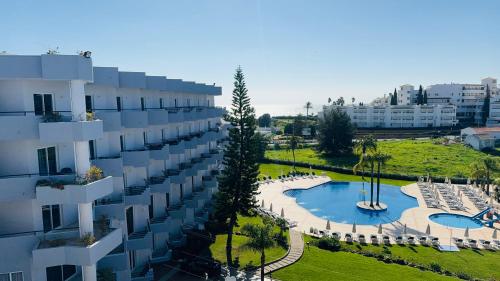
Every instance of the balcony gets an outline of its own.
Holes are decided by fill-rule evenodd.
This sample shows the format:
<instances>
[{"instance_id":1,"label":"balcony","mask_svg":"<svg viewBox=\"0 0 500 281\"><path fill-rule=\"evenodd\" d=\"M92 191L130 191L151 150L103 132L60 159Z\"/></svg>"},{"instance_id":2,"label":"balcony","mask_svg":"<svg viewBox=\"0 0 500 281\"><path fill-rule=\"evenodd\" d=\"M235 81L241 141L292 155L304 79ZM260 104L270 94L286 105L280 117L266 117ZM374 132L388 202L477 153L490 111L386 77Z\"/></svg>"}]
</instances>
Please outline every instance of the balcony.
<instances>
[{"instance_id":1,"label":"balcony","mask_svg":"<svg viewBox=\"0 0 500 281\"><path fill-rule=\"evenodd\" d=\"M154 177L150 177L148 183L149 188L151 193L170 193L170 178L163 176L158 176Z\"/></svg>"},{"instance_id":2,"label":"balcony","mask_svg":"<svg viewBox=\"0 0 500 281\"><path fill-rule=\"evenodd\" d=\"M140 231L136 231L128 235L128 239L126 242L126 247L128 251L135 250L145 249L149 249L153 248L152 232L148 229L147 228L145 229Z\"/></svg>"},{"instance_id":3,"label":"balcony","mask_svg":"<svg viewBox=\"0 0 500 281\"><path fill-rule=\"evenodd\" d=\"M153 269L151 268L149 264L146 264L141 266L137 266L132 270L131 275L131 281L153 281L154 277Z\"/></svg>"},{"instance_id":4,"label":"balcony","mask_svg":"<svg viewBox=\"0 0 500 281\"><path fill-rule=\"evenodd\" d=\"M124 190L124 201L125 205L149 205L150 203L150 190L145 186L132 186L130 187L126 187Z\"/></svg>"},{"instance_id":5,"label":"balcony","mask_svg":"<svg viewBox=\"0 0 500 281\"><path fill-rule=\"evenodd\" d=\"M184 122L196 121L196 114L193 112L195 112L193 108L185 108L182 110L184 114Z\"/></svg>"},{"instance_id":6,"label":"balcony","mask_svg":"<svg viewBox=\"0 0 500 281\"><path fill-rule=\"evenodd\" d=\"M185 176L185 172L177 169L170 169L166 171L166 174L170 180L170 183L179 184L184 184L186 175Z\"/></svg>"},{"instance_id":7,"label":"balcony","mask_svg":"<svg viewBox=\"0 0 500 281\"><path fill-rule=\"evenodd\" d=\"M194 197L193 194L191 194L189 195L184 197L182 201L185 208L190 209L194 209L196 206L196 202Z\"/></svg>"},{"instance_id":8,"label":"balcony","mask_svg":"<svg viewBox=\"0 0 500 281\"><path fill-rule=\"evenodd\" d=\"M123 110L125 111L121 111L121 118L122 126L125 128L147 128L149 123L148 122L148 112L146 111L134 110Z\"/></svg>"},{"instance_id":9,"label":"balcony","mask_svg":"<svg viewBox=\"0 0 500 281\"><path fill-rule=\"evenodd\" d=\"M184 122L184 113L182 110L178 109L168 109L168 117L169 123L180 123Z\"/></svg>"},{"instance_id":10,"label":"balcony","mask_svg":"<svg viewBox=\"0 0 500 281\"><path fill-rule=\"evenodd\" d=\"M149 151L149 156L151 159L158 160L168 160L170 155L169 146L168 144L159 143L157 144L148 144L147 147Z\"/></svg>"},{"instance_id":11,"label":"balcony","mask_svg":"<svg viewBox=\"0 0 500 281\"><path fill-rule=\"evenodd\" d=\"M135 150L126 150L122 152L123 164L124 166L141 167L147 167L149 164L149 151L144 149L139 149Z\"/></svg>"},{"instance_id":12,"label":"balcony","mask_svg":"<svg viewBox=\"0 0 500 281\"><path fill-rule=\"evenodd\" d=\"M203 160L204 158L204 162L208 165L212 165L216 164L216 160L213 156L212 158L212 154L208 153L202 153L201 156Z\"/></svg>"},{"instance_id":13,"label":"balcony","mask_svg":"<svg viewBox=\"0 0 500 281\"><path fill-rule=\"evenodd\" d=\"M29 115L25 112L12 112L4 113L0 112L0 141L13 141L17 140L38 139L39 135L38 124L38 118L33 115Z\"/></svg>"},{"instance_id":14,"label":"balcony","mask_svg":"<svg viewBox=\"0 0 500 281\"><path fill-rule=\"evenodd\" d=\"M47 267L65 264L70 264L84 266L88 266L96 264L99 260L105 256L122 243L122 231L120 228L116 229L101 229L96 222L93 230L96 241L90 245L86 245L79 236L78 229L71 231L53 231L49 234L45 234L43 238L32 252L33 256L33 264L39 267Z\"/></svg>"},{"instance_id":15,"label":"balcony","mask_svg":"<svg viewBox=\"0 0 500 281\"><path fill-rule=\"evenodd\" d=\"M41 178L38 174L25 174L21 175L10 175L0 176L0 202L5 202L18 200L35 199L35 189L32 187L35 186L37 181Z\"/></svg>"},{"instance_id":16,"label":"balcony","mask_svg":"<svg viewBox=\"0 0 500 281\"><path fill-rule=\"evenodd\" d=\"M153 233L168 232L170 227L170 218L167 216L163 216L159 217L153 218L150 220L150 226L151 230Z\"/></svg>"},{"instance_id":17,"label":"balcony","mask_svg":"<svg viewBox=\"0 0 500 281\"><path fill-rule=\"evenodd\" d=\"M177 248L181 247L185 245L187 240L187 236L183 233L181 232L173 234L174 233L170 233L169 237L169 241L171 245L175 248Z\"/></svg>"},{"instance_id":18,"label":"balcony","mask_svg":"<svg viewBox=\"0 0 500 281\"><path fill-rule=\"evenodd\" d=\"M185 144L186 143L182 140L174 139L170 140L164 141L166 142L164 143L169 145L169 150L171 154L184 154Z\"/></svg>"},{"instance_id":19,"label":"balcony","mask_svg":"<svg viewBox=\"0 0 500 281\"><path fill-rule=\"evenodd\" d=\"M96 201L94 208L95 218L99 218L103 216L107 217L111 219L124 220L125 218L125 205L122 197L113 199L107 198L100 199Z\"/></svg>"},{"instance_id":20,"label":"balcony","mask_svg":"<svg viewBox=\"0 0 500 281\"><path fill-rule=\"evenodd\" d=\"M101 259L98 261L97 265L98 269L105 268L111 268L116 271L128 270L129 266L129 261L127 252L125 252L123 243L121 245L116 248Z\"/></svg>"},{"instance_id":21,"label":"balcony","mask_svg":"<svg viewBox=\"0 0 500 281\"><path fill-rule=\"evenodd\" d=\"M186 207L183 205L175 205L177 206L172 206L168 208L168 212L169 216L173 219L180 220L184 219L186 214Z\"/></svg>"},{"instance_id":22,"label":"balcony","mask_svg":"<svg viewBox=\"0 0 500 281\"><path fill-rule=\"evenodd\" d=\"M202 182L204 187L207 188L213 189L217 187L217 181L215 177L211 176L203 176L202 178Z\"/></svg>"},{"instance_id":23,"label":"balcony","mask_svg":"<svg viewBox=\"0 0 500 281\"><path fill-rule=\"evenodd\" d=\"M97 119L103 120L103 131L106 132L117 132L121 130L122 126L121 116L121 112L115 111L116 110L112 110L108 111L97 111L94 113Z\"/></svg>"},{"instance_id":24,"label":"balcony","mask_svg":"<svg viewBox=\"0 0 500 281\"><path fill-rule=\"evenodd\" d=\"M169 122L169 114L167 110L162 109L158 109L154 110L155 109L152 109L148 110L148 117L149 125L167 125Z\"/></svg>"},{"instance_id":25,"label":"balcony","mask_svg":"<svg viewBox=\"0 0 500 281\"><path fill-rule=\"evenodd\" d=\"M92 160L92 164L102 169L104 174L109 176L118 177L123 177L123 164L122 159L120 155L116 155L118 156L106 157L100 157L96 159Z\"/></svg>"},{"instance_id":26,"label":"balcony","mask_svg":"<svg viewBox=\"0 0 500 281\"><path fill-rule=\"evenodd\" d=\"M193 168L193 165L189 162L185 163L183 163L179 164L179 169L183 171L187 177L194 176L198 175L197 174L197 170Z\"/></svg>"},{"instance_id":27,"label":"balcony","mask_svg":"<svg viewBox=\"0 0 500 281\"><path fill-rule=\"evenodd\" d=\"M57 122L43 122L39 123L39 136L41 142L50 143L61 143L68 142L87 141L101 138L103 135L103 120L95 120L93 121L79 121Z\"/></svg>"},{"instance_id":28,"label":"balcony","mask_svg":"<svg viewBox=\"0 0 500 281\"><path fill-rule=\"evenodd\" d=\"M43 205L66 204L70 204L91 203L96 200L106 196L113 192L113 181L111 176L86 184L75 182L75 178L70 181L65 180L66 177L56 177L48 179L44 179L37 182L36 191L36 198L39 204Z\"/></svg>"},{"instance_id":29,"label":"balcony","mask_svg":"<svg viewBox=\"0 0 500 281\"><path fill-rule=\"evenodd\" d=\"M206 108L199 107L201 108L196 108L194 112L196 120L201 120L206 119L208 115L207 116L207 112Z\"/></svg>"},{"instance_id":30,"label":"balcony","mask_svg":"<svg viewBox=\"0 0 500 281\"><path fill-rule=\"evenodd\" d=\"M197 137L189 136L187 136L183 138L185 143L185 149L196 149L199 142Z\"/></svg>"},{"instance_id":31,"label":"balcony","mask_svg":"<svg viewBox=\"0 0 500 281\"><path fill-rule=\"evenodd\" d=\"M172 257L172 250L165 246L165 247L160 248L153 251L152 256L151 263L155 264L160 263L162 263L170 261Z\"/></svg>"}]
</instances>

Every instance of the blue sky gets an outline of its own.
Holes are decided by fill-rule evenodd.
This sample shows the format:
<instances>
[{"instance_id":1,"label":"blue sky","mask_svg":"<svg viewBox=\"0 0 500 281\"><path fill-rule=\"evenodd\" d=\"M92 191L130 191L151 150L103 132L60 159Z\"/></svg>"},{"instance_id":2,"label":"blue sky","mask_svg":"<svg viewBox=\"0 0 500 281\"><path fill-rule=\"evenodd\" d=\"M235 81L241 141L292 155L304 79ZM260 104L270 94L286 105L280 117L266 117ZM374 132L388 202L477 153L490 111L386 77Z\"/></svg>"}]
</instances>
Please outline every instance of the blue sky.
<instances>
[{"instance_id":1,"label":"blue sky","mask_svg":"<svg viewBox=\"0 0 500 281\"><path fill-rule=\"evenodd\" d=\"M220 104L229 104L232 87L232 77L236 66L241 65L245 72L250 95L259 113L266 111L281 113L284 109L297 110L309 99L318 108L330 97L334 99L341 96L350 101L351 97L367 102L390 91L399 85L407 83L428 85L433 83L466 82L474 83L487 76L500 77L500 1L422 0L310 1L276 0L260 1L240 0L126 1L15 1L3 1L0 11L0 51L18 54L39 54L58 46L62 53L72 54L80 50L92 50L95 66L118 66L121 70L144 71L150 74L223 85L223 97L217 99Z\"/></svg>"}]
</instances>

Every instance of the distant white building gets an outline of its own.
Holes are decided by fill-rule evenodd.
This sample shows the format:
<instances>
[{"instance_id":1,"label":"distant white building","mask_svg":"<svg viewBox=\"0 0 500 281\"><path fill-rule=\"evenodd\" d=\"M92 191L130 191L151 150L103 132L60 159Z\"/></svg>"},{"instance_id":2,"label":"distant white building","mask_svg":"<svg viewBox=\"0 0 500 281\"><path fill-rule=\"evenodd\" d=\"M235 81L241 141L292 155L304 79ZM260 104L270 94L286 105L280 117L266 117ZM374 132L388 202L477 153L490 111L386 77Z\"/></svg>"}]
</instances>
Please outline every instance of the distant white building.
<instances>
[{"instance_id":1,"label":"distant white building","mask_svg":"<svg viewBox=\"0 0 500 281\"><path fill-rule=\"evenodd\" d=\"M496 143L500 142L500 127L485 127L477 128L469 127L461 130L461 138L464 143L471 145L474 149L478 150L482 150L488 148L494 148Z\"/></svg>"},{"instance_id":2,"label":"distant white building","mask_svg":"<svg viewBox=\"0 0 500 281\"><path fill-rule=\"evenodd\" d=\"M435 127L450 127L456 125L456 107L453 105L406 105L384 106L355 106L351 105L347 106L339 106L334 105L330 106L325 106L323 110L318 115L321 119L326 110L339 109L348 114L353 124L360 128L412 128Z\"/></svg>"},{"instance_id":3,"label":"distant white building","mask_svg":"<svg viewBox=\"0 0 500 281\"><path fill-rule=\"evenodd\" d=\"M405 84L406 85L401 85L400 88L397 93L397 99L398 105L409 105L416 104L417 102L417 98L418 92L413 85Z\"/></svg>"},{"instance_id":4,"label":"distant white building","mask_svg":"<svg viewBox=\"0 0 500 281\"><path fill-rule=\"evenodd\" d=\"M481 80L481 84L437 84L428 86L426 89L428 96L427 100L429 105L438 104L452 104L457 106L457 119L463 123L480 124L482 118L484 101L486 96L486 90L489 86L491 96L498 95L497 80L493 78L486 78Z\"/></svg>"}]
</instances>

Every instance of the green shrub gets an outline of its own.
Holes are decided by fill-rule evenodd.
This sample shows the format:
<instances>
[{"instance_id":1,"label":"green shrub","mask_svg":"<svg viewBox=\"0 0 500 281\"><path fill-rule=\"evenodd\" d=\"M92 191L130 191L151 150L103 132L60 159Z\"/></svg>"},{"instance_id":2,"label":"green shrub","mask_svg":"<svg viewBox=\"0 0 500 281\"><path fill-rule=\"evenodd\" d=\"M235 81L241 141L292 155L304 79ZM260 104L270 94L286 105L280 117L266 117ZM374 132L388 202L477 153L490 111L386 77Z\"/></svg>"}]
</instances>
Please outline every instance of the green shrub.
<instances>
[{"instance_id":1,"label":"green shrub","mask_svg":"<svg viewBox=\"0 0 500 281\"><path fill-rule=\"evenodd\" d=\"M464 280L473 280L473 278L468 274L463 272L459 272L458 274L457 272L457 277Z\"/></svg>"},{"instance_id":2,"label":"green shrub","mask_svg":"<svg viewBox=\"0 0 500 281\"><path fill-rule=\"evenodd\" d=\"M440 264L433 262L431 262L430 265L430 269L435 272L441 272L442 270L442 268Z\"/></svg>"},{"instance_id":3,"label":"green shrub","mask_svg":"<svg viewBox=\"0 0 500 281\"><path fill-rule=\"evenodd\" d=\"M82 243L87 246L89 246L95 243L96 239L92 234L88 233L84 235L81 239Z\"/></svg>"},{"instance_id":4,"label":"green shrub","mask_svg":"<svg viewBox=\"0 0 500 281\"><path fill-rule=\"evenodd\" d=\"M341 245L339 240L332 237L329 237L326 236L322 237L316 241L317 247L323 249L333 251L338 251L341 249Z\"/></svg>"}]
</instances>

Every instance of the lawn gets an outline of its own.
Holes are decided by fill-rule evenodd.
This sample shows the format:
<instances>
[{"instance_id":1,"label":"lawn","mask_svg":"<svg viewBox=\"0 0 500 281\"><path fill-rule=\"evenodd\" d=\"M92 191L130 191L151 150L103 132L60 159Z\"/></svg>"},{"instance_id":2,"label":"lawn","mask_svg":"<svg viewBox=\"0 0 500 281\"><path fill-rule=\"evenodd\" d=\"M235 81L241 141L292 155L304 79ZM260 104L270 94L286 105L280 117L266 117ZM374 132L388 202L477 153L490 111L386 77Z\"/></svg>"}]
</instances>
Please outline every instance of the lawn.
<instances>
[{"instance_id":1,"label":"lawn","mask_svg":"<svg viewBox=\"0 0 500 281\"><path fill-rule=\"evenodd\" d=\"M252 265L256 266L260 265L260 253L251 250L246 248L245 245L248 241L247 237L240 235L233 235L233 259L238 258L240 267L244 267L248 265ZM211 244L209 248L212 257L217 260L226 264L226 254L225 250L227 235L225 234L218 234L215 243ZM274 247L265 250L266 258L266 262L272 261L281 258L287 253L287 249L277 245ZM254 224L263 224L261 217L248 217L238 216L238 220L239 226L234 228L234 233L239 232L241 227L247 223ZM279 233L279 228L275 226L275 232ZM284 234L288 236L288 231Z\"/></svg>"},{"instance_id":2,"label":"lawn","mask_svg":"<svg viewBox=\"0 0 500 281\"><path fill-rule=\"evenodd\" d=\"M270 176L275 179L283 173L287 173L292 170L292 166L275 164L260 164L260 172L262 176ZM359 176L339 173L314 169L311 169L318 175L324 173L332 179L338 181L362 181L362 178ZM393 185L397 186L401 186L405 185L413 183L409 181L399 180L385 179L381 179L381 183ZM297 167L296 170L305 172L309 172L310 170L306 168ZM370 179L365 177L365 181Z\"/></svg>"},{"instance_id":3,"label":"lawn","mask_svg":"<svg viewBox=\"0 0 500 281\"><path fill-rule=\"evenodd\" d=\"M419 264L428 265L433 262L440 264L443 270L447 270L454 273L458 273L462 272L467 274L476 278L496 280L500 280L500 253L484 250L480 251L476 251L468 249L462 250L458 252L441 252L431 247L417 246L413 247L394 245L389 247L368 245L350 244L343 243L342 246L358 250L368 251L376 253L382 253L385 247L389 251L391 255L401 257L408 261Z\"/></svg>"},{"instance_id":4,"label":"lawn","mask_svg":"<svg viewBox=\"0 0 500 281\"><path fill-rule=\"evenodd\" d=\"M389 140L389 141L378 141L378 149L393 156L392 159L388 161L387 165L382 168L382 172L389 173L407 175L425 175L429 173L436 176L467 177L469 173L469 164L487 156L488 154L474 150L461 144L455 144L445 145L433 142L433 140ZM359 158L354 155L335 157L328 157L309 148L296 150L296 161L300 162L324 165L328 165L352 168ZM290 151L282 150L270 150L266 152L266 157L271 159L292 160L292 155ZM500 160L500 156L495 158Z\"/></svg>"},{"instance_id":5,"label":"lawn","mask_svg":"<svg viewBox=\"0 0 500 281\"><path fill-rule=\"evenodd\" d=\"M314 281L337 280L403 280L407 281L416 280L457 280L453 278L440 275L427 271L421 271L418 269L399 265L382 263L373 258L365 257L361 255L344 252L332 252L320 249L314 246L305 249L302 258L296 263L272 274L273 278L286 281Z\"/></svg>"}]
</instances>

